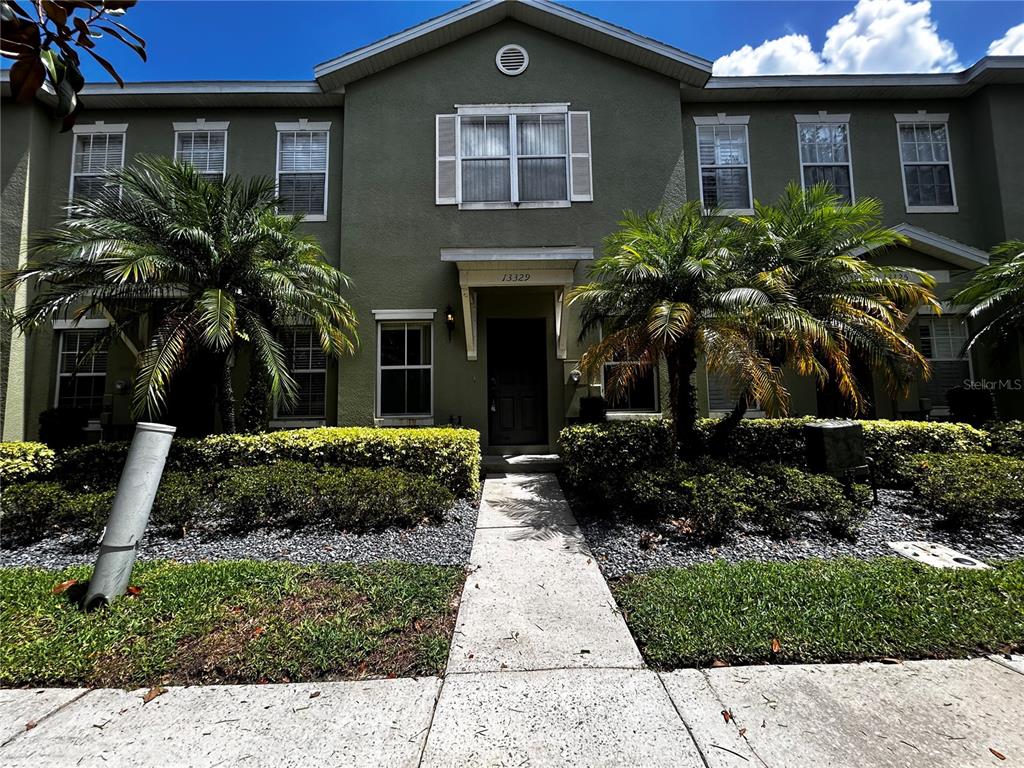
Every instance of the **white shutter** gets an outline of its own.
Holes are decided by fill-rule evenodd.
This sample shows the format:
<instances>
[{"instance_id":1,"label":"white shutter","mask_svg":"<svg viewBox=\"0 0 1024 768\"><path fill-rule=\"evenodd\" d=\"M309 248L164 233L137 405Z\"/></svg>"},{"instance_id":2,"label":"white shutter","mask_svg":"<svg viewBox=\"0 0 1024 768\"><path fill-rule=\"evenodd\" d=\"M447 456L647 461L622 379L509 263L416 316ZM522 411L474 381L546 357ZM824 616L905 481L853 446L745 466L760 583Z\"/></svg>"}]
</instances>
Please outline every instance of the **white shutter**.
<instances>
[{"instance_id":1,"label":"white shutter","mask_svg":"<svg viewBox=\"0 0 1024 768\"><path fill-rule=\"evenodd\" d=\"M571 185L571 201L593 201L591 151L590 112L569 112L570 167Z\"/></svg>"},{"instance_id":2,"label":"white shutter","mask_svg":"<svg viewBox=\"0 0 1024 768\"><path fill-rule=\"evenodd\" d=\"M457 124L458 116L453 114L438 114L436 118L436 140L435 144L436 154L436 204L440 205L457 204Z\"/></svg>"}]
</instances>

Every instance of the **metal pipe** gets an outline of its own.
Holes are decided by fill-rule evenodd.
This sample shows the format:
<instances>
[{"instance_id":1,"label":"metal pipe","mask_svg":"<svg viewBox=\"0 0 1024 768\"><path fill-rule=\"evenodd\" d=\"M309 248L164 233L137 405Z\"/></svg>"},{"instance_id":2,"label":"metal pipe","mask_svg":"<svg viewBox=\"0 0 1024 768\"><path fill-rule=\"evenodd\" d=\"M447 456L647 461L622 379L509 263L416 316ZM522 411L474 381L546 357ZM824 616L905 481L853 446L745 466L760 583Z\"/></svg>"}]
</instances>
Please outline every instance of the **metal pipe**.
<instances>
[{"instance_id":1,"label":"metal pipe","mask_svg":"<svg viewBox=\"0 0 1024 768\"><path fill-rule=\"evenodd\" d=\"M146 528L176 427L161 424L140 422L137 426L119 483L109 519L101 539L98 558L86 594L83 605L87 611L108 605L126 591L142 537Z\"/></svg>"}]
</instances>

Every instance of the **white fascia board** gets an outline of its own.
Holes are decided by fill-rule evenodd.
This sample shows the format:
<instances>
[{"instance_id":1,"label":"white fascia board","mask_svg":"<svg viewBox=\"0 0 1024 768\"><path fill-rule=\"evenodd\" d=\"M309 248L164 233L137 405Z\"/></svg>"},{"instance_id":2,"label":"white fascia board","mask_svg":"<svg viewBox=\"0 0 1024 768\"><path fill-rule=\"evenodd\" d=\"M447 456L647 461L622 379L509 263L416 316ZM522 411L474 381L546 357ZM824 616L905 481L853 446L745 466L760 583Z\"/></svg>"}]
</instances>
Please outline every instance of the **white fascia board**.
<instances>
[{"instance_id":1,"label":"white fascia board","mask_svg":"<svg viewBox=\"0 0 1024 768\"><path fill-rule=\"evenodd\" d=\"M577 247L542 247L538 248L456 248L440 249L440 260L444 262L461 262L548 261L577 260L592 260L594 256L593 248Z\"/></svg>"},{"instance_id":2,"label":"white fascia board","mask_svg":"<svg viewBox=\"0 0 1024 768\"><path fill-rule=\"evenodd\" d=\"M901 223L891 228L908 239L913 249L963 268L972 269L989 264L989 257L987 253L981 250L929 231L906 223Z\"/></svg>"},{"instance_id":3,"label":"white fascia board","mask_svg":"<svg viewBox=\"0 0 1024 768\"><path fill-rule=\"evenodd\" d=\"M750 115L728 115L725 113L719 113L714 116L693 116L694 124L700 126L713 125L749 125Z\"/></svg>"},{"instance_id":4,"label":"white fascia board","mask_svg":"<svg viewBox=\"0 0 1024 768\"><path fill-rule=\"evenodd\" d=\"M114 124L108 124L102 121L98 121L93 124L77 125L73 126L73 133L78 134L115 133L125 133L128 128L128 123Z\"/></svg>"},{"instance_id":5,"label":"white fascia board","mask_svg":"<svg viewBox=\"0 0 1024 768\"><path fill-rule=\"evenodd\" d=\"M850 114L830 114L826 111L820 111L816 114L796 114L794 117L797 123L837 123L835 124L849 123L850 119Z\"/></svg>"},{"instance_id":6,"label":"white fascia board","mask_svg":"<svg viewBox=\"0 0 1024 768\"><path fill-rule=\"evenodd\" d=\"M225 131L229 129L229 121L207 122L204 118L200 118L192 122L173 122L173 127L176 132L195 131Z\"/></svg>"},{"instance_id":7,"label":"white fascia board","mask_svg":"<svg viewBox=\"0 0 1024 768\"><path fill-rule=\"evenodd\" d=\"M371 311L376 321L432 321L437 311L436 309L380 309Z\"/></svg>"}]
</instances>

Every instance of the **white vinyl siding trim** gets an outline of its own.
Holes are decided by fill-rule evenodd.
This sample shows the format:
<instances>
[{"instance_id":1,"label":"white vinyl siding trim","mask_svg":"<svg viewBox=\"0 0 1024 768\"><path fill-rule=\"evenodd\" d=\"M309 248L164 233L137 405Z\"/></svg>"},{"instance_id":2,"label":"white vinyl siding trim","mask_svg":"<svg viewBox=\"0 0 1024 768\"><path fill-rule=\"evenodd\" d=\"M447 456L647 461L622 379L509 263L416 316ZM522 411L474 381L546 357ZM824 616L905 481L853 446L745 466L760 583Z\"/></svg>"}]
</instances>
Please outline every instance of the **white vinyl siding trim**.
<instances>
[{"instance_id":1,"label":"white vinyl siding trim","mask_svg":"<svg viewBox=\"0 0 1024 768\"><path fill-rule=\"evenodd\" d=\"M433 366L434 352L433 322L429 321L377 321L376 385L375 418L383 420L415 420L423 422L433 419L434 386ZM396 376L401 377L402 408L385 408L385 377ZM414 403L410 404L410 375L417 376L427 376L426 391L421 393L427 398L426 407L417 409ZM384 333L401 332L402 340L400 356L397 347L391 350L397 357L385 361ZM410 331L419 333L419 346L411 351L409 346Z\"/></svg>"},{"instance_id":2,"label":"white vinyl siding trim","mask_svg":"<svg viewBox=\"0 0 1024 768\"><path fill-rule=\"evenodd\" d=\"M309 122L301 119L298 123L277 123L277 165L276 169L277 195L283 200L278 211L284 215L303 213L306 221L326 221L328 200L330 137L331 122Z\"/></svg>"},{"instance_id":3,"label":"white vinyl siding trim","mask_svg":"<svg viewBox=\"0 0 1024 768\"><path fill-rule=\"evenodd\" d=\"M828 115L822 112L819 116L796 115L801 184L803 189L823 181L828 181L835 187L837 194L843 195L851 205L855 201L849 120L849 115ZM845 180L840 177L845 172Z\"/></svg>"},{"instance_id":4,"label":"white vinyl siding trim","mask_svg":"<svg viewBox=\"0 0 1024 768\"><path fill-rule=\"evenodd\" d=\"M958 208L948 118L948 113L930 114L922 111L914 114L895 114L906 213L958 213ZM933 200L926 200L922 197L930 187Z\"/></svg>"},{"instance_id":5,"label":"white vinyl siding trim","mask_svg":"<svg viewBox=\"0 0 1024 768\"><path fill-rule=\"evenodd\" d=\"M187 130L179 130L178 126L183 124L176 124L174 157L177 161L190 163L204 177L214 179L223 179L226 175L227 139L227 128L191 128Z\"/></svg>"},{"instance_id":6,"label":"white vinyl siding trim","mask_svg":"<svg viewBox=\"0 0 1024 768\"><path fill-rule=\"evenodd\" d=\"M749 116L729 116L720 114L714 117L695 116L700 197L706 209L719 208L721 213L735 215L748 215L753 213L752 184L748 128ZM723 179L731 177L731 184L740 183L731 198L723 200L720 190ZM746 195L742 195L744 183Z\"/></svg>"},{"instance_id":7,"label":"white vinyl siding trim","mask_svg":"<svg viewBox=\"0 0 1024 768\"><path fill-rule=\"evenodd\" d=\"M78 197L87 197L96 193L102 187L104 172L124 167L127 124L106 124L99 122L93 125L74 126L73 148L68 200Z\"/></svg>"}]
</instances>

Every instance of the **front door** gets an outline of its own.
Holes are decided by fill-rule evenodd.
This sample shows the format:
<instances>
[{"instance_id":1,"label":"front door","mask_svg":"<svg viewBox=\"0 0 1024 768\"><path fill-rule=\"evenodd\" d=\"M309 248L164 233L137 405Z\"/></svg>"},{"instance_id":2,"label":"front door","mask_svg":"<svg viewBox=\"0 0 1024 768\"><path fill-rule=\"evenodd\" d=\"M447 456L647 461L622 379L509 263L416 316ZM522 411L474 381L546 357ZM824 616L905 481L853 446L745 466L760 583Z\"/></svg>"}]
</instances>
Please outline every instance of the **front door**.
<instances>
[{"instance_id":1,"label":"front door","mask_svg":"<svg viewBox=\"0 0 1024 768\"><path fill-rule=\"evenodd\" d=\"M539 445L547 443L546 402L546 360L545 323L543 319L490 319L487 326L489 441L490 445Z\"/></svg>"}]
</instances>

